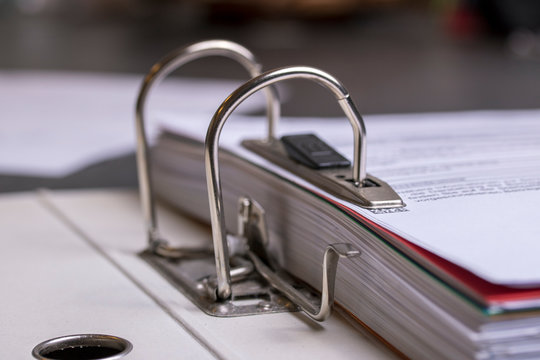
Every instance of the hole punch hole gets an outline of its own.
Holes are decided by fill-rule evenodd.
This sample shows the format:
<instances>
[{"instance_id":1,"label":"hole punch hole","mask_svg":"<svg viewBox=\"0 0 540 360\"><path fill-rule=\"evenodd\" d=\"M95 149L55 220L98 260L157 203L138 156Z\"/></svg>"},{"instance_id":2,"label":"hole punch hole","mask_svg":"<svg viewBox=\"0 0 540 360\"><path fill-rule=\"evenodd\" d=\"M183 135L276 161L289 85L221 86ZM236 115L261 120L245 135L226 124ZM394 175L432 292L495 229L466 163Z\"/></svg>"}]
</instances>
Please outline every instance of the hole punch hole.
<instances>
[{"instance_id":1,"label":"hole punch hole","mask_svg":"<svg viewBox=\"0 0 540 360\"><path fill-rule=\"evenodd\" d=\"M84 334L82 335L69 335L48 340L39 344L33 349L32 354L36 359L43 360L109 360L120 359L129 353L132 348L132 344L128 341L122 338L114 336L97 334Z\"/></svg>"}]
</instances>

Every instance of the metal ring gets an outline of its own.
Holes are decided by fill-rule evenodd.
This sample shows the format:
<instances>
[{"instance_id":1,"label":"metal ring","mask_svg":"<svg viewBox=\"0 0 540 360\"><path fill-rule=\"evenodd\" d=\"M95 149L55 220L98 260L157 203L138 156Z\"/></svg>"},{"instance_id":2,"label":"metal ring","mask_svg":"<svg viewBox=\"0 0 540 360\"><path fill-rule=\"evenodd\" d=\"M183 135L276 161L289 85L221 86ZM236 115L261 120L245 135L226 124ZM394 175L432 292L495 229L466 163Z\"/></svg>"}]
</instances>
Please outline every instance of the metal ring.
<instances>
[{"instance_id":1,"label":"metal ring","mask_svg":"<svg viewBox=\"0 0 540 360\"><path fill-rule=\"evenodd\" d=\"M164 240L160 238L155 210L155 206L152 188L148 142L145 130L145 108L148 96L152 88L173 71L185 64L199 58L209 56L223 56L238 61L249 73L250 77L255 77L261 73L261 65L257 63L254 55L246 48L236 43L224 40L210 40L193 44L176 50L168 54L153 66L145 77L139 92L136 104L137 159L140 195L146 224L148 239L151 247L155 248L163 245ZM267 114L269 122L268 133L268 138L273 140L275 127L280 115L280 106L275 89L269 88L266 93L267 103Z\"/></svg>"},{"instance_id":2,"label":"metal ring","mask_svg":"<svg viewBox=\"0 0 540 360\"><path fill-rule=\"evenodd\" d=\"M214 252L218 282L218 296L224 300L231 295L230 274L222 194L219 169L218 153L219 137L224 124L233 111L246 99L257 91L282 80L302 78L315 81L332 92L352 125L354 137L354 158L352 179L357 186L361 186L366 176L366 153L365 130L363 120L343 85L336 79L327 73L314 68L302 66L282 68L266 72L250 80L236 90L223 102L214 115L208 129L205 145L205 165L210 207Z\"/></svg>"}]
</instances>

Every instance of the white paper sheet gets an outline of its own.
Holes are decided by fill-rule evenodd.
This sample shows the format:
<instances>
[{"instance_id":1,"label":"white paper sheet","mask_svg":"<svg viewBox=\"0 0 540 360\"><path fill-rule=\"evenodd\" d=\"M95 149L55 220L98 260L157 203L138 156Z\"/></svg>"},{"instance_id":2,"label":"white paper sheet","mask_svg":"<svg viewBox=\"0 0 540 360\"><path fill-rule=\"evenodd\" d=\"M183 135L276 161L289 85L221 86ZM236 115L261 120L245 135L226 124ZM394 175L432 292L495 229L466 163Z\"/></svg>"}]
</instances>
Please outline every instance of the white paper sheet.
<instances>
[{"instance_id":1,"label":"white paper sheet","mask_svg":"<svg viewBox=\"0 0 540 360\"><path fill-rule=\"evenodd\" d=\"M133 152L135 145L134 114L136 96L144 75L126 75L98 73L24 72L0 72L0 173L20 175L49 176L64 176L89 164ZM201 113L208 122L215 110L223 99L239 85L240 81L175 79L164 81L150 96L147 108L149 121L162 110L173 116L188 116L192 113ZM264 108L264 99L255 95L241 110L248 111ZM146 127L150 133L156 130L151 125Z\"/></svg>"},{"instance_id":2,"label":"white paper sheet","mask_svg":"<svg viewBox=\"0 0 540 360\"><path fill-rule=\"evenodd\" d=\"M348 204L353 209L409 240L467 269L491 282L515 286L540 285L540 223L536 207L540 202L540 111L484 111L459 113L370 116L366 117L368 149L368 172L384 180L394 187L408 205L401 212L373 212ZM280 123L279 133L315 132L347 157L352 158L352 138L350 124L344 119L296 119ZM263 137L265 125L264 119L240 119L233 119L225 125L221 143L243 156L307 187L311 185L238 146L240 139L247 137ZM205 131L191 124L175 124L177 130L199 136Z\"/></svg>"}]
</instances>

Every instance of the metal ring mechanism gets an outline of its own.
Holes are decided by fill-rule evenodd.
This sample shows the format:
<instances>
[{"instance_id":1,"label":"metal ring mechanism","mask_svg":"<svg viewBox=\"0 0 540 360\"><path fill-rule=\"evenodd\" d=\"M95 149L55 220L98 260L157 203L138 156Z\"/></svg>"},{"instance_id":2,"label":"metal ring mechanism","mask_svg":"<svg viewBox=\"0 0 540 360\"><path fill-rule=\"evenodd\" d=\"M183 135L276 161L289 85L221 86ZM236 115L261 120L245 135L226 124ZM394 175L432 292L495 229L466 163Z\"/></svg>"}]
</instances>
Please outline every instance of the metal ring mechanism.
<instances>
[{"instance_id":1,"label":"metal ring mechanism","mask_svg":"<svg viewBox=\"0 0 540 360\"><path fill-rule=\"evenodd\" d=\"M164 257L177 258L207 256L213 249L188 249L176 248L169 246L167 241L162 238L159 232L155 209L155 203L152 188L148 142L145 130L145 114L147 99L152 88L158 84L170 73L185 64L199 58L209 56L223 56L235 60L245 68L251 77L259 75L261 71L261 66L256 60L254 55L246 48L236 43L224 40L210 40L193 44L176 50L168 54L153 66L145 77L139 92L136 104L137 159L140 196L143 208L150 248L153 252ZM280 115L280 105L275 90L270 88L266 90L267 106L267 114L269 122L268 133L268 139L274 138L274 130Z\"/></svg>"},{"instance_id":2,"label":"metal ring mechanism","mask_svg":"<svg viewBox=\"0 0 540 360\"><path fill-rule=\"evenodd\" d=\"M344 111L353 128L354 136L354 159L352 179L357 186L361 186L366 177L365 166L366 149L365 138L365 129L361 118L348 93L340 82L329 74L314 68L302 66L282 68L266 72L250 80L236 90L223 102L214 115L208 129L205 144L205 162L215 260L216 264L217 298L225 300L232 296L228 240L231 236L226 234L222 191L221 186L218 155L220 134L226 121L234 110L251 95L260 90L280 81L299 78L312 80L331 91ZM330 314L334 298L334 285L338 261L340 257L350 257L357 256L361 253L353 248L348 244L334 244L329 246L325 253L323 263L323 276L321 289L322 295L321 303L318 308L301 293L281 278L275 270L268 266L267 254L261 254L260 250L264 245L253 243L253 239L247 236L247 255L253 263L259 274L312 318L320 321L326 319ZM243 208L250 208L250 200L245 198ZM241 209L240 214L246 211ZM249 220L245 217L244 223ZM262 228L263 234L266 229Z\"/></svg>"}]
</instances>

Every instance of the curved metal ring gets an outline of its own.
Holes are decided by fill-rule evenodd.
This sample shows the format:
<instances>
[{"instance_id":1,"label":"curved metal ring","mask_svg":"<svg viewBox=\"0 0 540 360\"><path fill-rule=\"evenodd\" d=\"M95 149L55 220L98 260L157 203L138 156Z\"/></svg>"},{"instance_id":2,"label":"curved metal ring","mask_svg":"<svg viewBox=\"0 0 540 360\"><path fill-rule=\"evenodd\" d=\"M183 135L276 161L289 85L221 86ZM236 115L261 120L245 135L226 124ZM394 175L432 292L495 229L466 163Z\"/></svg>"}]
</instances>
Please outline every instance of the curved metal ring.
<instances>
[{"instance_id":1,"label":"curved metal ring","mask_svg":"<svg viewBox=\"0 0 540 360\"><path fill-rule=\"evenodd\" d=\"M325 72L311 67L297 66L281 68L263 73L247 82L236 90L223 102L214 115L208 129L205 145L205 158L206 174L209 199L215 260L218 279L218 296L223 299L228 298L231 294L227 244L218 158L219 137L224 124L233 111L246 99L257 91L282 80L297 78L309 79L318 83L332 92L352 125L354 136L354 155L352 179L357 186L361 186L366 176L366 147L364 122L345 88L337 79Z\"/></svg>"},{"instance_id":2,"label":"curved metal ring","mask_svg":"<svg viewBox=\"0 0 540 360\"><path fill-rule=\"evenodd\" d=\"M223 56L238 61L249 73L250 77L254 77L260 74L261 65L257 63L254 55L246 48L236 43L224 40L210 40L197 43L175 50L167 55L154 65L144 79L139 92L136 104L137 159L140 195L146 224L148 239L151 247L155 250L159 248L167 253L164 240L160 238L158 228L151 182L148 142L145 130L145 109L148 96L152 88L173 71L185 64L199 58L209 56ZM280 115L280 105L275 91L270 87L266 93L267 103L267 115L269 120L268 135L269 139L273 139L275 127Z\"/></svg>"}]
</instances>

